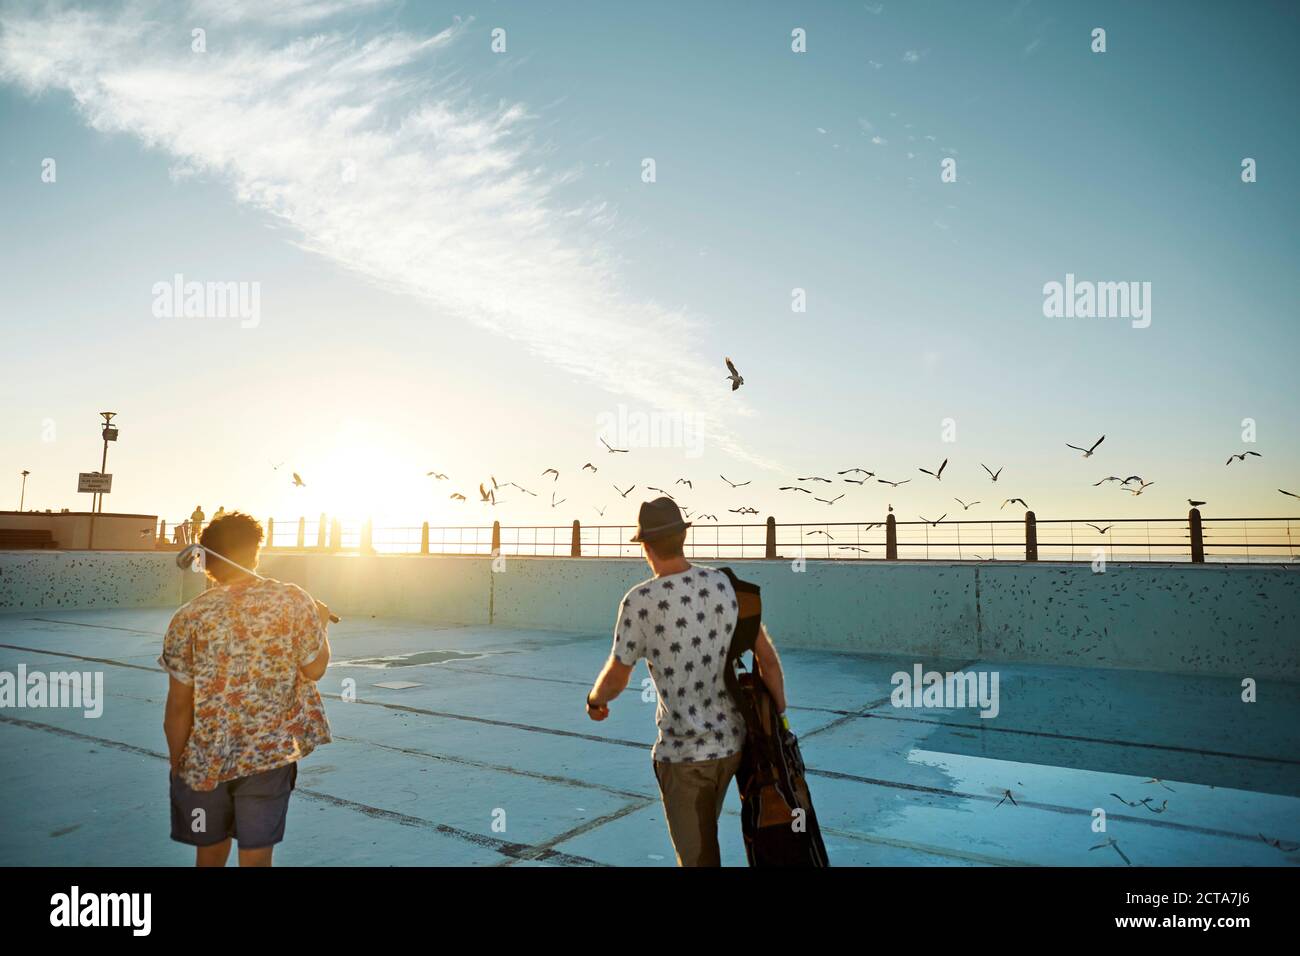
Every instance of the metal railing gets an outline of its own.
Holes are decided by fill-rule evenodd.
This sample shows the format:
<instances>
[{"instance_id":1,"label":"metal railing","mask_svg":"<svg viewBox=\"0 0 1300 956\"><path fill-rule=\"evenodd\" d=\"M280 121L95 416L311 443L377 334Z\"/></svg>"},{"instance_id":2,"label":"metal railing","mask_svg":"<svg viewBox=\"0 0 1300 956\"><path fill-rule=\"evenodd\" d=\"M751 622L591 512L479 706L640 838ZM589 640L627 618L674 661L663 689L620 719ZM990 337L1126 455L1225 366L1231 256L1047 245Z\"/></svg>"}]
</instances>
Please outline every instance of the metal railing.
<instances>
[{"instance_id":1,"label":"metal railing","mask_svg":"<svg viewBox=\"0 0 1300 956\"><path fill-rule=\"evenodd\" d=\"M1030 511L1021 519L918 521L899 521L891 514L872 522L779 523L770 518L764 523L694 524L687 533L686 556L695 559L921 560L1090 562L1099 561L1250 563L1300 561L1300 518L1204 518L1195 509L1184 518L1039 519ZM483 525L441 526L428 524L374 527L371 522L318 519L267 520L265 548L348 553L533 556L598 558L639 556L641 547L628 541L636 529L627 525L559 525L521 526Z\"/></svg>"}]
</instances>

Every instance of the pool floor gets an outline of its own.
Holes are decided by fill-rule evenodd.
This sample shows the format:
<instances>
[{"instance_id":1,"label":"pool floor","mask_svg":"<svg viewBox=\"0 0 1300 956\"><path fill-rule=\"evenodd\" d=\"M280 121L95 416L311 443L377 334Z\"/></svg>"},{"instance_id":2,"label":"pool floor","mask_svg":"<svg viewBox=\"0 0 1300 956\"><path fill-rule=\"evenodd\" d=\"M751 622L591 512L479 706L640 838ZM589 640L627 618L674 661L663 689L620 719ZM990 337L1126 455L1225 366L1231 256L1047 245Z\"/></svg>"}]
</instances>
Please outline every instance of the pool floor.
<instances>
[{"instance_id":1,"label":"pool floor","mask_svg":"<svg viewBox=\"0 0 1300 956\"><path fill-rule=\"evenodd\" d=\"M785 649L790 716L810 769L810 785L832 866L953 865L1239 866L1300 864L1300 686L1248 674L1222 678L964 661L922 660L925 670L996 669L1000 680L1000 714L984 720L973 710L894 708L890 675L911 670L916 660ZM446 627L387 619L349 619L331 628L334 662L320 683L336 740L303 760L278 865L571 865L670 866L674 863L650 762L654 704L640 694L644 664L602 724L586 719L582 699L609 651L609 636L481 627ZM171 611L166 608L0 614L0 671L103 671L106 701L98 719L72 709L0 708L0 865L190 865L194 851L170 841L165 746L161 726L167 679L155 662ZM734 786L720 824L723 864L745 865ZM1241 702L1241 678L1258 679L1258 703ZM355 682L356 701L339 698L348 678Z\"/></svg>"}]
</instances>

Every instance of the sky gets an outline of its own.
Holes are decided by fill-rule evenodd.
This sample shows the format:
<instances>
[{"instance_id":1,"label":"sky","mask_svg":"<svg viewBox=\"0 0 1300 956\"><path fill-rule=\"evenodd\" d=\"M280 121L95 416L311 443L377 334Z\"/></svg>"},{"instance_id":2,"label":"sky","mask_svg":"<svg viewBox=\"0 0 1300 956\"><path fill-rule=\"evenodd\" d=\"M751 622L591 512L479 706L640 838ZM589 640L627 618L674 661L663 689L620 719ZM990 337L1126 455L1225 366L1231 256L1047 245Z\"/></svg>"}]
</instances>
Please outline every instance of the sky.
<instances>
[{"instance_id":1,"label":"sky","mask_svg":"<svg viewBox=\"0 0 1300 956\"><path fill-rule=\"evenodd\" d=\"M16 508L24 468L27 508L87 508L75 475L100 467L99 411L118 412L107 510L182 518L197 504L285 520L323 512L384 523L629 524L651 487L670 491L697 516L750 507L779 521L878 520L890 505L903 519L946 512L993 518L1006 497L1023 497L1041 518L1178 517L1195 497L1211 516L1293 516L1300 487L1297 130L1299 8L1287 3L1001 2L659 4L338 2L334 0L48 3L1 0L0 14L0 507ZM1045 316L1044 285L1077 280L1149 284L1150 318ZM258 307L243 313L204 301L196 314L166 315L175 275L185 283L237 283ZM1155 484L1138 497L1096 480L1136 474ZM476 500L492 475L505 486L495 507ZM878 475L859 487L835 474L856 466ZM722 358L732 356L746 384L732 392ZM1065 443L1088 446L1106 440L1087 461Z\"/></svg>"}]
</instances>

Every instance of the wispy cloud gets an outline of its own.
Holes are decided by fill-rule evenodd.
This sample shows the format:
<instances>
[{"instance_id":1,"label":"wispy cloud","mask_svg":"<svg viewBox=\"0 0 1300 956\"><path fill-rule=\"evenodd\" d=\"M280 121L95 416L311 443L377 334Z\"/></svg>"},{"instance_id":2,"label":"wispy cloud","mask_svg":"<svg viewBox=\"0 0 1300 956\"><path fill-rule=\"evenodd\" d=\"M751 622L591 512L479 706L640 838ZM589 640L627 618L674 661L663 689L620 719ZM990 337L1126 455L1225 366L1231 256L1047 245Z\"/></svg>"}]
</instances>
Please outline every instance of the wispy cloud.
<instances>
[{"instance_id":1,"label":"wispy cloud","mask_svg":"<svg viewBox=\"0 0 1300 956\"><path fill-rule=\"evenodd\" d=\"M562 176L542 171L528 136L532 118L523 104L476 105L441 56L466 27L461 22L430 37L332 27L344 4L327 0L299 0L267 6L224 0L197 0L189 7L152 0L132 0L123 6L69 10L62 6L32 5L0 12L0 79L33 93L66 90L93 129L128 133L172 158L174 176L201 175L227 183L237 199L291 226L300 245L384 287L418 297L442 313L474 322L524 344L544 360L612 393L652 406L692 411L719 450L756 465L771 465L743 447L722 419L750 412L720 387L719 360L704 357L694 348L702 327L693 316L632 296L621 282L614 257L597 236L610 211L594 200L589 208L562 208L553 194ZM208 41L213 53L191 53L188 32L206 17L231 25ZM285 40L262 28L269 21L294 28L309 23L316 32ZM648 355L643 345L651 334L660 347Z\"/></svg>"}]
</instances>

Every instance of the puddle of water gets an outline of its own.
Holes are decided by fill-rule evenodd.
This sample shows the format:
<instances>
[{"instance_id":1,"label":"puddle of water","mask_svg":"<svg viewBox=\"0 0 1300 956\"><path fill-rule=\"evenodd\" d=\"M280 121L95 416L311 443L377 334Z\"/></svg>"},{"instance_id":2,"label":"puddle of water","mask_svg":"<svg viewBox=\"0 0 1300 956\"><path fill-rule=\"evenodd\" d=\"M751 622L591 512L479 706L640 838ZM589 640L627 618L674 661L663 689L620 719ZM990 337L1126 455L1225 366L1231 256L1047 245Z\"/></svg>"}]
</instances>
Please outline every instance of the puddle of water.
<instances>
[{"instance_id":1,"label":"puddle of water","mask_svg":"<svg viewBox=\"0 0 1300 956\"><path fill-rule=\"evenodd\" d=\"M354 659L339 662L340 665L380 668L406 667L440 663L456 660L472 660L487 656L480 653L467 653L447 650L449 651L427 651L407 654Z\"/></svg>"}]
</instances>

